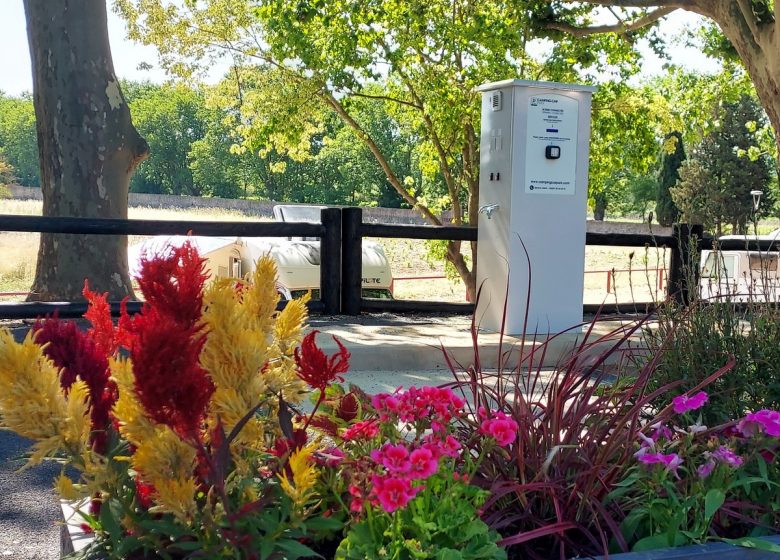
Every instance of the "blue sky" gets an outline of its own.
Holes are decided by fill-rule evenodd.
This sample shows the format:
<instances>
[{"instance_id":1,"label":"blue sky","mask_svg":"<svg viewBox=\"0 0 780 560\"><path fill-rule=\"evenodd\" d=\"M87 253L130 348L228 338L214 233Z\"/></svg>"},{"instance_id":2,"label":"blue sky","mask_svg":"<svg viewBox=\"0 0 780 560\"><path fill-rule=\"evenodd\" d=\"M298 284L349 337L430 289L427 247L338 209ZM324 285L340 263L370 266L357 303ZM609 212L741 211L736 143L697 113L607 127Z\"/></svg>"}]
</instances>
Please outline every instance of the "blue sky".
<instances>
[{"instance_id":1,"label":"blue sky","mask_svg":"<svg viewBox=\"0 0 780 560\"><path fill-rule=\"evenodd\" d=\"M30 62L22 0L0 0L0 54L0 90L7 94L16 95L32 89ZM166 80L166 75L159 67L155 49L135 43L127 39L124 22L109 9L109 32L115 69L120 78L136 80L149 80L160 82ZM714 71L717 66L714 62L704 57L698 50L675 46L671 46L672 61L693 69L708 71ZM673 14L662 29L670 35L676 34L686 25L695 26L701 23L693 14ZM662 72L662 62L648 53L645 61L643 75L653 75ZM152 70L139 70L138 65L144 62L153 66Z\"/></svg>"}]
</instances>

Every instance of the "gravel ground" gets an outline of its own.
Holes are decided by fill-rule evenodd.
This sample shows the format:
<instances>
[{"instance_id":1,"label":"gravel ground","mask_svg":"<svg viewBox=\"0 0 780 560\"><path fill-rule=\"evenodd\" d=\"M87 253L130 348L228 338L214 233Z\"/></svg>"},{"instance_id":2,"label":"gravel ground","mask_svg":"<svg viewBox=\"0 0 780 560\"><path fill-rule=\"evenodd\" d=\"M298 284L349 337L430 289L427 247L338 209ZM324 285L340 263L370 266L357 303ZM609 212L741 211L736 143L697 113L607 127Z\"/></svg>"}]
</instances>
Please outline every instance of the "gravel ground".
<instances>
[{"instance_id":1,"label":"gravel ground","mask_svg":"<svg viewBox=\"0 0 780 560\"><path fill-rule=\"evenodd\" d=\"M57 523L62 517L52 487L53 478L59 473L59 466L53 463L47 463L19 472L15 472L25 463L22 456L29 446L31 442L8 431L0 431L0 558L18 560L51 560L59 558L59 527Z\"/></svg>"}]
</instances>

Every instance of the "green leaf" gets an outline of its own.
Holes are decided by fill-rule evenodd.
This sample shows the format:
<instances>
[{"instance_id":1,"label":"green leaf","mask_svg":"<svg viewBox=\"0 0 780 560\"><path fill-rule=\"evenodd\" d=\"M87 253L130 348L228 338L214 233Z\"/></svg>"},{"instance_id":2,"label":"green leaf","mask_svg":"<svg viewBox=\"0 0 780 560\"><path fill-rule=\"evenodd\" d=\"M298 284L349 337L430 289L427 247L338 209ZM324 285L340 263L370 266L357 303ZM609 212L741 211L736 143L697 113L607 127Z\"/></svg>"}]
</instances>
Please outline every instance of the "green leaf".
<instances>
[{"instance_id":1,"label":"green leaf","mask_svg":"<svg viewBox=\"0 0 780 560\"><path fill-rule=\"evenodd\" d=\"M708 520L712 518L725 501L726 495L723 490L713 488L706 493L705 500L705 518Z\"/></svg>"},{"instance_id":2,"label":"green leaf","mask_svg":"<svg viewBox=\"0 0 780 560\"><path fill-rule=\"evenodd\" d=\"M321 531L338 530L343 527L343 523L341 520L331 517L317 517L306 520L305 525L307 531Z\"/></svg>"},{"instance_id":3,"label":"green leaf","mask_svg":"<svg viewBox=\"0 0 780 560\"><path fill-rule=\"evenodd\" d=\"M463 555L458 551L453 549L447 548L442 548L436 556L436 560L463 560Z\"/></svg>"},{"instance_id":4,"label":"green leaf","mask_svg":"<svg viewBox=\"0 0 780 560\"><path fill-rule=\"evenodd\" d=\"M637 552L665 548L669 547L669 541L666 535L653 535L640 539L631 550Z\"/></svg>"},{"instance_id":5,"label":"green leaf","mask_svg":"<svg viewBox=\"0 0 780 560\"><path fill-rule=\"evenodd\" d=\"M751 548L776 553L780 553L780 545L754 537L744 537L737 539L723 539L723 541L733 545L740 546L746 548Z\"/></svg>"},{"instance_id":6,"label":"green leaf","mask_svg":"<svg viewBox=\"0 0 780 560\"><path fill-rule=\"evenodd\" d=\"M287 553L285 558L288 560L295 560L299 558L306 558L310 557L317 558L324 558L316 553L309 547L295 540L281 540L276 543L276 547L286 552Z\"/></svg>"}]
</instances>

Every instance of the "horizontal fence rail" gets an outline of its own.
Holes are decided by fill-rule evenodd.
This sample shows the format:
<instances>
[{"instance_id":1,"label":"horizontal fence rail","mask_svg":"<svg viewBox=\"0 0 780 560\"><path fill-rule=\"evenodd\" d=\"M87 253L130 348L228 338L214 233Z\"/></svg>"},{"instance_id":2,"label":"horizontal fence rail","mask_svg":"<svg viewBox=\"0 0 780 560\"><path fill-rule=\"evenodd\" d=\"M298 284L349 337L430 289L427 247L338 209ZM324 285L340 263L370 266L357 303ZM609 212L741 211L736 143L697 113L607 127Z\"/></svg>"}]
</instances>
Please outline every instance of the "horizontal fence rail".
<instances>
[{"instance_id":1,"label":"horizontal fence rail","mask_svg":"<svg viewBox=\"0 0 780 560\"><path fill-rule=\"evenodd\" d=\"M339 294L341 282L341 214L339 209L328 208L321 211L321 224L312 223L199 221L186 222L159 220L144 220L0 215L0 231L19 232L34 232L55 234L114 235L193 235L213 237L319 237L321 246L320 285L320 299L310 301L308 307L311 312L334 314L339 312ZM0 319L23 319L56 314L64 318L82 317L87 308L85 302L0 302ZM134 301L127 303L127 312L138 313L144 304ZM120 302L110 302L112 315L117 316L120 310ZM281 301L278 307L282 310L287 302Z\"/></svg>"},{"instance_id":2,"label":"horizontal fence rail","mask_svg":"<svg viewBox=\"0 0 780 560\"><path fill-rule=\"evenodd\" d=\"M88 235L189 235L216 237L319 237L321 246L320 273L320 299L309 301L309 310L314 313L355 315L367 311L473 313L474 303L462 303L362 298L362 242L364 238L387 238L475 242L478 238L477 227L364 223L362 210L358 208L328 208L321 211L321 223L295 222L247 222L142 220L0 215L0 231ZM699 252L713 247L714 239L704 236L701 226L675 224L672 235L664 235L587 232L585 244L592 246L649 247L666 248L672 253L667 284L668 295L683 303L689 302L687 278L698 283L699 271L694 258ZM85 302L25 302L21 303L0 303L0 318L31 318L56 313L63 318L81 317L86 310ZM780 240L733 239L717 241L718 248L723 250L780 251ZM590 314L609 314L633 312L652 312L657 306L656 302L622 304L584 305L583 312ZM127 311L134 314L142 309L142 302L131 301L127 303ZM113 316L119 314L120 302L110 302Z\"/></svg>"}]
</instances>

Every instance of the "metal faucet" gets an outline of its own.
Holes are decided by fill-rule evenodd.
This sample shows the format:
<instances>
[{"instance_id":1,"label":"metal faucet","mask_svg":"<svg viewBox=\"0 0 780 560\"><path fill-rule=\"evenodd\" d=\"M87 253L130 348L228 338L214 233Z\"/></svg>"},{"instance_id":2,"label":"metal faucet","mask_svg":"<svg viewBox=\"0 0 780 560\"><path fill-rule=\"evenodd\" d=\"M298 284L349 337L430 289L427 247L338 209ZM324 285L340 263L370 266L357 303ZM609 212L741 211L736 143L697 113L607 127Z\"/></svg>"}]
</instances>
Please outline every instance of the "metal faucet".
<instances>
[{"instance_id":1,"label":"metal faucet","mask_svg":"<svg viewBox=\"0 0 780 560\"><path fill-rule=\"evenodd\" d=\"M500 205L496 203L491 204L487 204L480 206L478 212L486 215L488 219L491 219L494 212L499 209Z\"/></svg>"}]
</instances>

